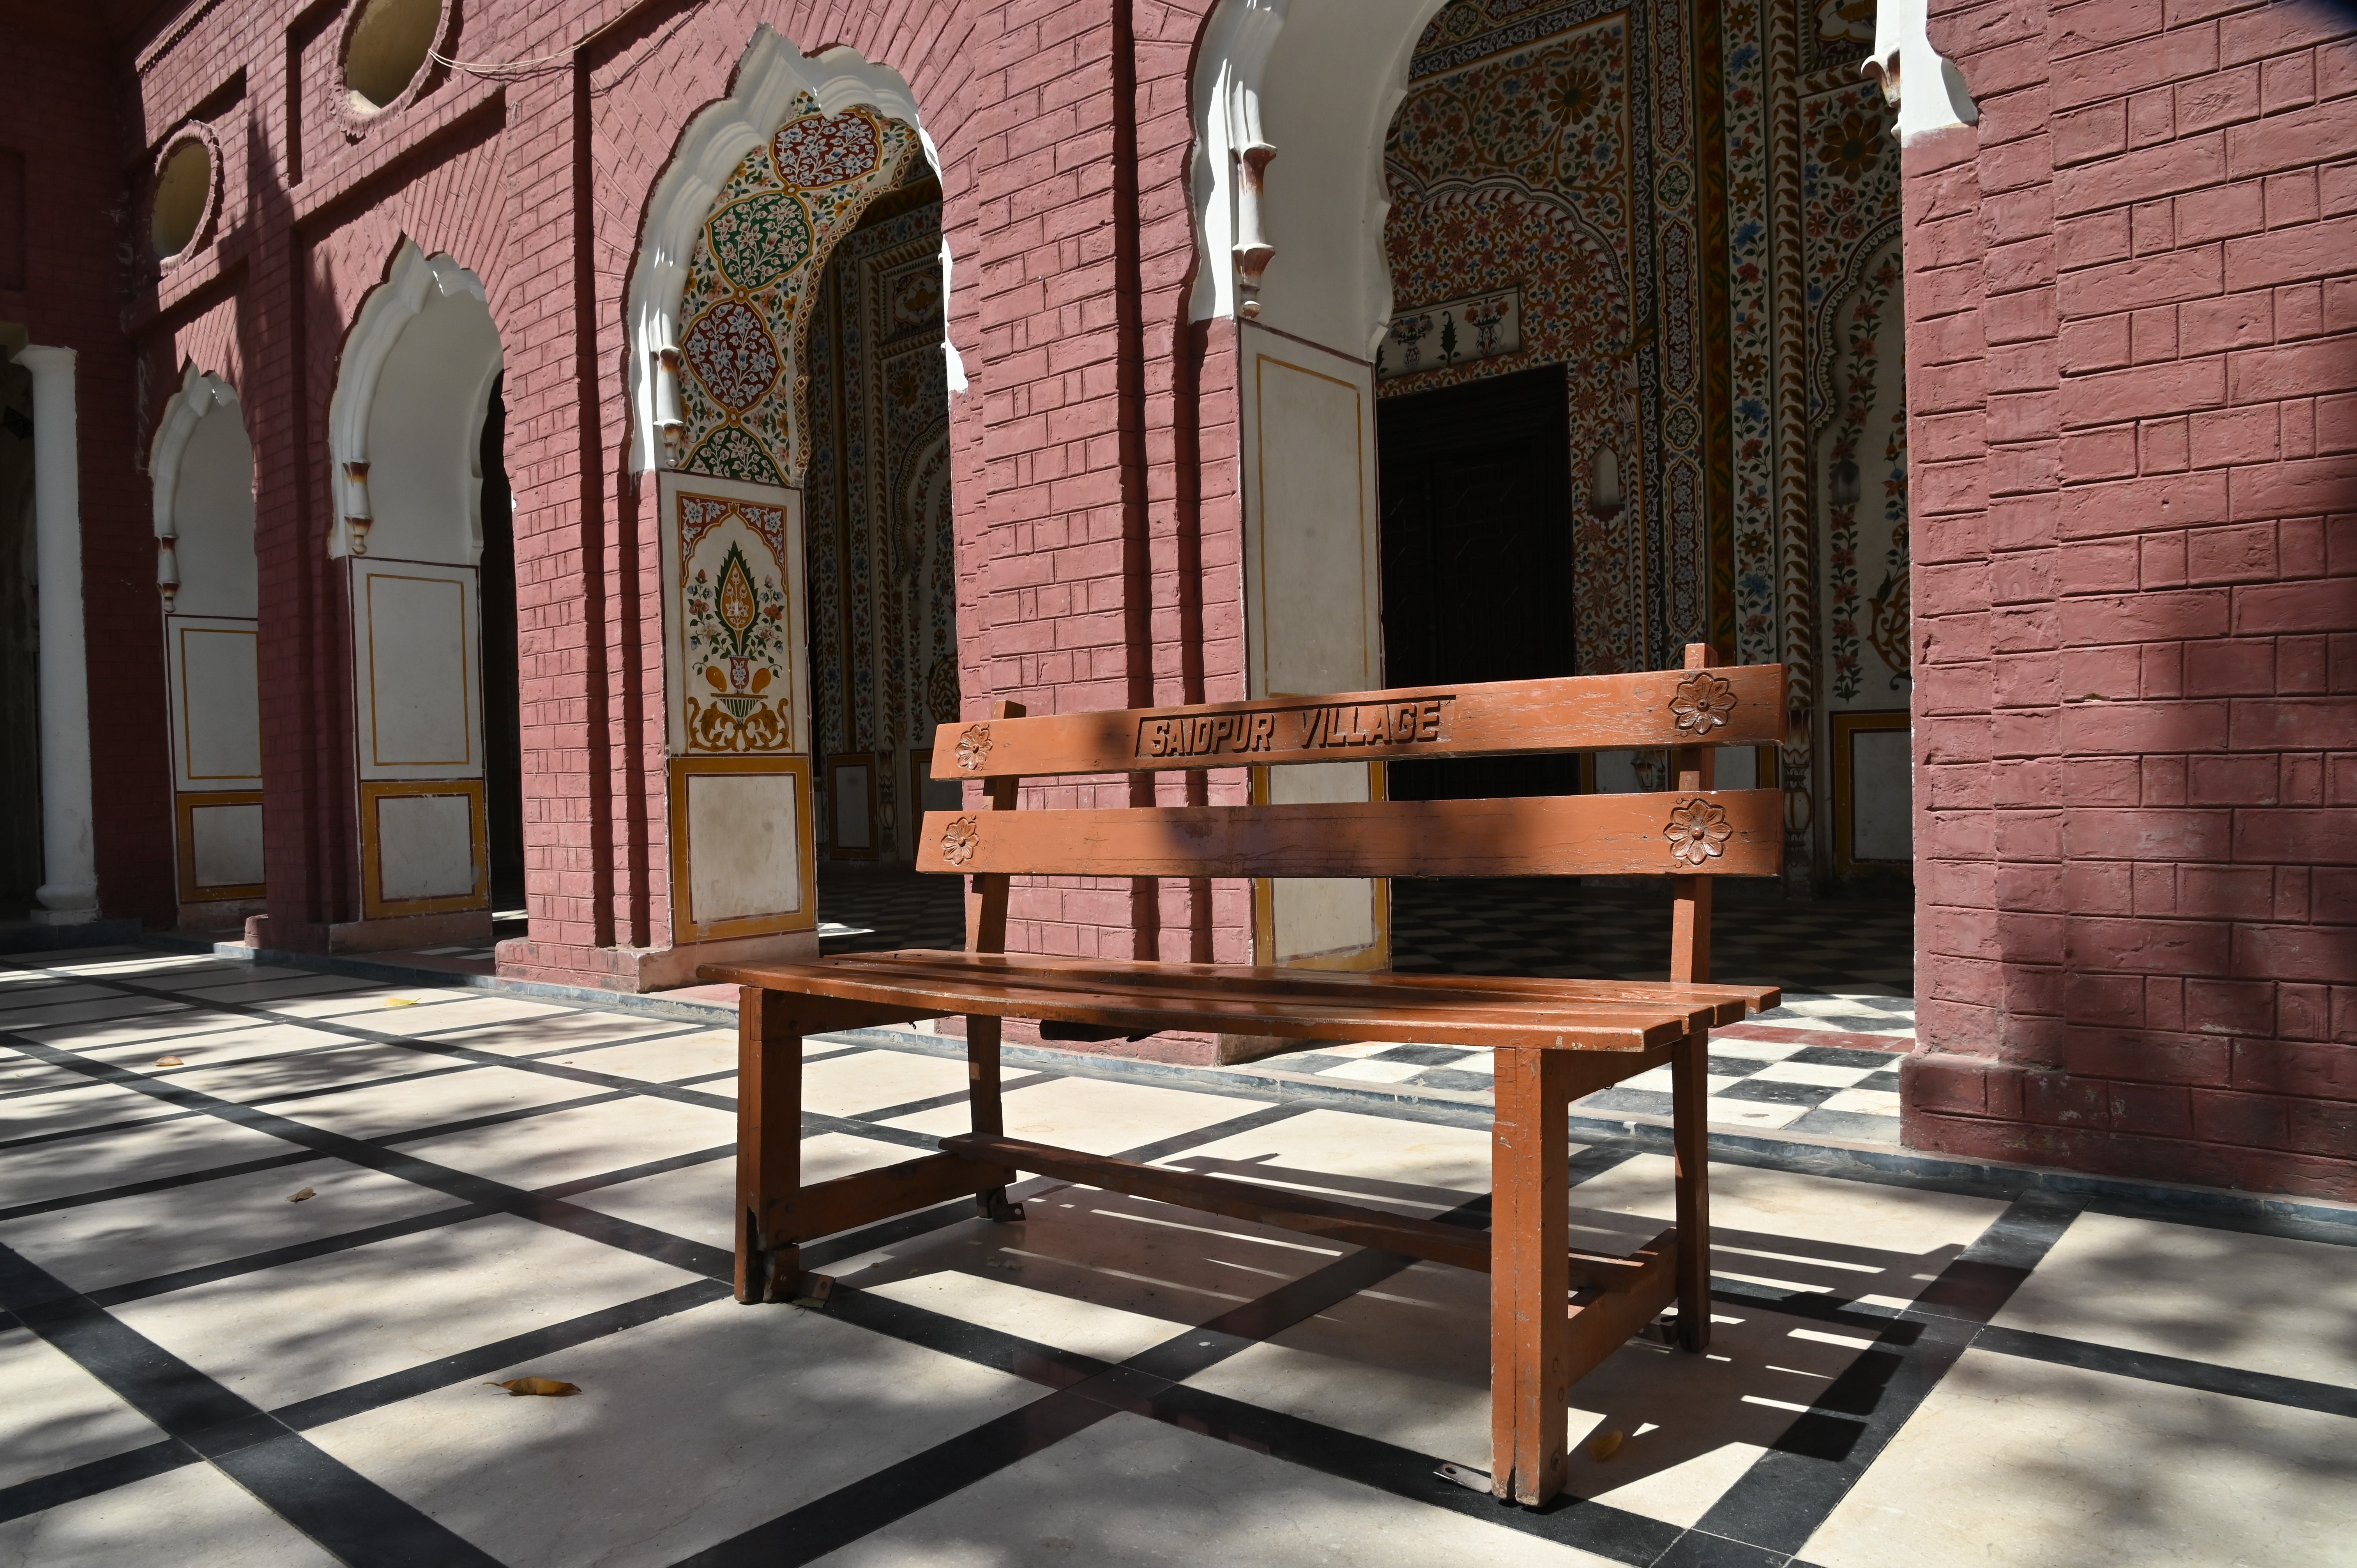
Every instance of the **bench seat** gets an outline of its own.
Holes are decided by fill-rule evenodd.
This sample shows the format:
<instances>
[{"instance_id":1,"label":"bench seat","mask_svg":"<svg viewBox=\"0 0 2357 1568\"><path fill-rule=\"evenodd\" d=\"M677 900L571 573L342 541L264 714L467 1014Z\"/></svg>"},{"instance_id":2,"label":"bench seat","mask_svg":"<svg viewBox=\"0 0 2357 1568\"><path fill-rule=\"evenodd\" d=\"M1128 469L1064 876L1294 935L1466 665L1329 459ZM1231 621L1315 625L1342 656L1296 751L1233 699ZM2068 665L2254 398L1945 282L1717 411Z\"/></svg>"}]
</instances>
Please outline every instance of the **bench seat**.
<instances>
[{"instance_id":1,"label":"bench seat","mask_svg":"<svg viewBox=\"0 0 2357 1568\"><path fill-rule=\"evenodd\" d=\"M1086 1026L1101 1036L1178 1030L1333 1040L1399 1039L1428 1044L1650 1054L1694 1033L1779 1004L1775 987L1574 979L1501 978L1331 972L909 950L835 957L813 964L710 965L705 977L759 988L909 1010L913 1016L984 1015Z\"/></svg>"}]
</instances>

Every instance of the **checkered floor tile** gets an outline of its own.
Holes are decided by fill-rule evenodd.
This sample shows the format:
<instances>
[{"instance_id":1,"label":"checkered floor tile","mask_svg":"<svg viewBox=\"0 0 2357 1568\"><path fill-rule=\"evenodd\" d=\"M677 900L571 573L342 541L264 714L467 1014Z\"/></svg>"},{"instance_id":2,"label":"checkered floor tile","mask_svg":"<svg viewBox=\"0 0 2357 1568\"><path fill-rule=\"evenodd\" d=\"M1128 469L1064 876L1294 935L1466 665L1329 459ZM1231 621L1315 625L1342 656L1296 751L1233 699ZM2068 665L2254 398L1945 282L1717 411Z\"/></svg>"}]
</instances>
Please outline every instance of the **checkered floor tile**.
<instances>
[{"instance_id":1,"label":"checkered floor tile","mask_svg":"<svg viewBox=\"0 0 2357 1568\"><path fill-rule=\"evenodd\" d=\"M1711 1124L1734 1129L1781 1131L1856 1141L1896 1144L1899 1128L1898 1058L1912 1045L1911 1035L1815 1030L1783 1022L1737 1026L1714 1032L1707 1078ZM1257 1069L1452 1095L1489 1095L1493 1086L1491 1052L1479 1047L1372 1042L1317 1047L1263 1058L1252 1065ZM1577 1112L1603 1117L1639 1116L1668 1118L1673 1108L1669 1070L1663 1067L1578 1101ZM1812 1035L1843 1044L1814 1044ZM1781 1020L1781 1012L1761 1016Z\"/></svg>"}]
</instances>

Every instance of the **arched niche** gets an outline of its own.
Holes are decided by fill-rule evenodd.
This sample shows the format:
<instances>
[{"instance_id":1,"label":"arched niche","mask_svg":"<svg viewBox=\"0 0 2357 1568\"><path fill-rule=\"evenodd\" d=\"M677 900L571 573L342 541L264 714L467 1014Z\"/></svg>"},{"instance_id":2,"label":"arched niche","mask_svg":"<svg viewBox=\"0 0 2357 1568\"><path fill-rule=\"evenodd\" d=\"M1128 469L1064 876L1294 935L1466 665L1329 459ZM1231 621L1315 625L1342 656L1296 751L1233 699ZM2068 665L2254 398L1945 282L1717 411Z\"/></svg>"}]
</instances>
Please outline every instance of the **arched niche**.
<instances>
[{"instance_id":1,"label":"arched niche","mask_svg":"<svg viewBox=\"0 0 2357 1568\"><path fill-rule=\"evenodd\" d=\"M167 661L181 925L193 929L226 927L258 905L264 887L253 454L236 393L223 380L189 365L163 413L149 458Z\"/></svg>"},{"instance_id":2,"label":"arched niche","mask_svg":"<svg viewBox=\"0 0 2357 1568\"><path fill-rule=\"evenodd\" d=\"M871 63L845 45L806 58L786 38L763 23L740 59L729 94L703 109L691 120L651 196L626 298L626 325L630 349L627 371L632 414L632 467L640 472L667 467L662 430L680 416L675 373L665 366L666 350L676 350L685 326L680 319L690 263L718 194L747 155L776 132L805 94L830 116L857 105L916 127L924 157L938 175L941 164L907 81L888 67ZM962 365L945 333L942 346L952 392L965 389ZM942 249L944 321L952 274L951 253L945 238ZM798 368L789 361L781 377L789 385Z\"/></svg>"},{"instance_id":3,"label":"arched niche","mask_svg":"<svg viewBox=\"0 0 2357 1568\"><path fill-rule=\"evenodd\" d=\"M254 541L254 459L236 393L226 382L190 365L160 421L150 462L156 533L159 542L159 587L168 590L167 610L181 615L253 618L259 613Z\"/></svg>"},{"instance_id":4,"label":"arched niche","mask_svg":"<svg viewBox=\"0 0 2357 1568\"><path fill-rule=\"evenodd\" d=\"M490 396L502 367L502 347L479 277L445 253L429 257L404 239L385 283L366 298L347 340L329 413L332 480L338 505L329 553L456 565L475 565L481 550L479 440Z\"/></svg>"},{"instance_id":5,"label":"arched niche","mask_svg":"<svg viewBox=\"0 0 2357 1568\"><path fill-rule=\"evenodd\" d=\"M815 952L813 739L803 489L812 441L805 360L813 299L832 257L871 204L920 169L941 169L906 81L844 47L808 57L767 26L755 29L726 95L693 116L651 196L625 301L634 470L655 473L664 614L672 950L650 972L686 972L696 946L788 956ZM944 325L939 347L949 388L964 386ZM945 300L951 270L947 242L938 241L941 287L933 295Z\"/></svg>"},{"instance_id":6,"label":"arched niche","mask_svg":"<svg viewBox=\"0 0 2357 1568\"><path fill-rule=\"evenodd\" d=\"M1197 145L1192 184L1200 253L1189 317L1237 319L1246 694L1375 689L1383 684L1381 542L1376 459L1374 356L1388 328L1393 290L1383 235L1389 206L1383 159L1389 125L1405 92L1410 51L1442 0L1223 0L1205 24L1191 88ZM1340 880L1265 884L1255 894L1254 961L1346 969L1381 968L1388 962L1388 895L1383 884ZM1376 784L1364 764L1272 768L1269 799L1299 803L1368 800Z\"/></svg>"},{"instance_id":7,"label":"arched niche","mask_svg":"<svg viewBox=\"0 0 2357 1568\"><path fill-rule=\"evenodd\" d=\"M1392 289L1382 240L1388 204L1382 160L1388 129L1406 90L1409 58L1417 38L1446 0L1223 0L1207 23L1192 83L1198 144L1192 178L1200 259L1189 307L1191 319L1254 315L1261 323L1356 358L1372 359L1389 325Z\"/></svg>"},{"instance_id":8,"label":"arched niche","mask_svg":"<svg viewBox=\"0 0 2357 1568\"><path fill-rule=\"evenodd\" d=\"M490 936L490 874L483 668L488 639L514 639L514 624L483 625L481 591L483 429L503 353L479 278L445 253L429 256L404 239L382 284L365 298L345 343L328 415L331 485L338 507L329 553L348 561L361 857L361 920L329 932L332 945L359 949Z\"/></svg>"}]
</instances>

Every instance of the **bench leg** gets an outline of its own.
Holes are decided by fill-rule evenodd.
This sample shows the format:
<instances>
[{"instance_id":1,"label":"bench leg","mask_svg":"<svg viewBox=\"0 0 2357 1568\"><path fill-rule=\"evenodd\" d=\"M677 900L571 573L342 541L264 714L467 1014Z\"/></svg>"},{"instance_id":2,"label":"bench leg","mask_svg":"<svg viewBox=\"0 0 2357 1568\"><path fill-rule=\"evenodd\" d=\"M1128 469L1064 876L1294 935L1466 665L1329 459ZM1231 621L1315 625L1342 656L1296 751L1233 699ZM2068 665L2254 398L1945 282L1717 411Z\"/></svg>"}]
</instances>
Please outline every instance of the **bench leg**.
<instances>
[{"instance_id":1,"label":"bench leg","mask_svg":"<svg viewBox=\"0 0 2357 1568\"><path fill-rule=\"evenodd\" d=\"M802 1038L790 1015L791 996L747 985L740 990L736 1299L744 1305L789 1301L797 1294L801 1273L798 1246L774 1240L800 1234L793 1217L800 1187Z\"/></svg>"},{"instance_id":2,"label":"bench leg","mask_svg":"<svg viewBox=\"0 0 2357 1568\"><path fill-rule=\"evenodd\" d=\"M1004 1136L1000 1058L1003 1022L998 1016L967 1015L969 1099L972 1130L978 1136ZM1004 1187L987 1189L976 1196L977 1214L995 1222L1018 1220L1024 1218L1021 1206L1008 1203Z\"/></svg>"},{"instance_id":3,"label":"bench leg","mask_svg":"<svg viewBox=\"0 0 2357 1568\"><path fill-rule=\"evenodd\" d=\"M1497 1497L1535 1506L1551 1498L1564 1485L1573 1334L1570 1303L1567 1110L1574 1063L1567 1053L1533 1048L1500 1048L1496 1053L1492 1207L1492 1491Z\"/></svg>"},{"instance_id":4,"label":"bench leg","mask_svg":"<svg viewBox=\"0 0 2357 1568\"><path fill-rule=\"evenodd\" d=\"M1681 1341L1686 1351L1698 1353L1706 1348L1710 1336L1710 1221L1707 1178L1707 1030L1699 1030L1674 1047L1672 1066L1677 1251L1677 1294Z\"/></svg>"}]
</instances>

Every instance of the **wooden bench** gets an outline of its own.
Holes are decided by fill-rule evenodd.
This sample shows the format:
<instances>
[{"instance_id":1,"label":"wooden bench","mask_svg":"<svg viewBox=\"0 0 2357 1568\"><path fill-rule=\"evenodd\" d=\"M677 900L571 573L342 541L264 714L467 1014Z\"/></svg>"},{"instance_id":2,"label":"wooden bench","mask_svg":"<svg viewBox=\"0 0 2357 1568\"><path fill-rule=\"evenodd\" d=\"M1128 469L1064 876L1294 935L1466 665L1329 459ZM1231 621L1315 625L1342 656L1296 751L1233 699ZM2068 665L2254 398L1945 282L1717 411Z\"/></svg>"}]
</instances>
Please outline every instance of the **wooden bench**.
<instances>
[{"instance_id":1,"label":"wooden bench","mask_svg":"<svg viewBox=\"0 0 2357 1568\"><path fill-rule=\"evenodd\" d=\"M1778 1002L1775 989L1708 984L1711 877L1780 870L1783 811L1778 790L1715 791L1712 747L1776 744L1786 733L1782 667L1707 668L1707 650L1693 646L1682 671L1038 717L1002 703L992 720L941 728L934 776L983 783L975 808L925 816L920 868L969 875L967 950L856 954L801 965L707 965L701 976L741 985L737 1296L747 1303L791 1300L826 1288L800 1265L802 1243L968 1194L991 1219L1020 1219L1004 1190L1023 1171L1491 1273L1495 1496L1539 1505L1565 1483L1568 1387L1674 1303L1684 1347L1702 1350L1710 1326L1705 1085L1707 1029ZM1492 1047L1496 1069L1491 1228L1487 1233L1222 1176L1140 1165L1006 1137L999 1093L1002 1018L1041 1020L1049 1038L1101 1038L1168 1030ZM1480 978L1045 958L1003 951L1013 875L1200 878L1577 875L1668 875L1674 894L1668 982ZM1487 800L1017 811L1021 779L1169 769L1671 746L1677 787L1669 792ZM801 1039L807 1035L957 1015L966 1017L972 1132L942 1139L942 1153L804 1187L799 1178ZM1666 1063L1673 1073L1676 1223L1631 1257L1590 1256L1569 1248L1567 1105L1577 1098Z\"/></svg>"}]
</instances>

